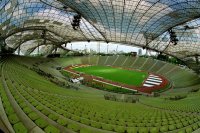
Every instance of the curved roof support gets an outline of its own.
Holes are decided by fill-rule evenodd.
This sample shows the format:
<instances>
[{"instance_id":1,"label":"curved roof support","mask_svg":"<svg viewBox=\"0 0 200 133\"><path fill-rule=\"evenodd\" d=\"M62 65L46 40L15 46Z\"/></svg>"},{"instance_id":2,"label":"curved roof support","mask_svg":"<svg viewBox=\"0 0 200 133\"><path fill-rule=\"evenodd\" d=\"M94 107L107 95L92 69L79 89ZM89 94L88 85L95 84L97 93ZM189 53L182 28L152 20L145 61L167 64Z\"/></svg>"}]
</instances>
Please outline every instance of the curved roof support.
<instances>
[{"instance_id":1,"label":"curved roof support","mask_svg":"<svg viewBox=\"0 0 200 133\"><path fill-rule=\"evenodd\" d=\"M48 29L44 26L30 26L32 27L27 27L15 29L11 32L7 34L4 38L7 38L17 33L31 30L39 30L43 31L44 30L51 32L60 37L62 37L60 35Z\"/></svg>"}]
</instances>

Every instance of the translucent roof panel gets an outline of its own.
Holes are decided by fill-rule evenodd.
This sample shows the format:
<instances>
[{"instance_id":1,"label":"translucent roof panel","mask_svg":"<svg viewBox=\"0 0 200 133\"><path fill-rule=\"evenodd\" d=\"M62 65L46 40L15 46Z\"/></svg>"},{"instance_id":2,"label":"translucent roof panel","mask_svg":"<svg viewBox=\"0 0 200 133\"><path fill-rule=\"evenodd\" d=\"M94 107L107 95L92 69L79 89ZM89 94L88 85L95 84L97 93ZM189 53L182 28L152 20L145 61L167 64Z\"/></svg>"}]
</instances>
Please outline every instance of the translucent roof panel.
<instances>
[{"instance_id":1,"label":"translucent roof panel","mask_svg":"<svg viewBox=\"0 0 200 133\"><path fill-rule=\"evenodd\" d=\"M192 56L198 56L200 52L199 24L200 24L200 0L0 0L0 32L2 37L6 39L6 45L16 50L20 46L25 48L25 44L32 49L24 53L28 54L32 52L29 51L34 51L31 47L35 47L35 43L30 43L26 44L28 42L37 40L41 40L41 44L40 48L49 53L53 50L48 46L53 45L60 48L61 45L72 41L99 41L123 43L123 44L139 46L165 53L183 59ZM177 46L170 42L170 35L168 31L171 28L178 38ZM79 29L75 30L72 25L75 16L81 16ZM25 49L24 51L29 49L29 48Z\"/></svg>"}]
</instances>

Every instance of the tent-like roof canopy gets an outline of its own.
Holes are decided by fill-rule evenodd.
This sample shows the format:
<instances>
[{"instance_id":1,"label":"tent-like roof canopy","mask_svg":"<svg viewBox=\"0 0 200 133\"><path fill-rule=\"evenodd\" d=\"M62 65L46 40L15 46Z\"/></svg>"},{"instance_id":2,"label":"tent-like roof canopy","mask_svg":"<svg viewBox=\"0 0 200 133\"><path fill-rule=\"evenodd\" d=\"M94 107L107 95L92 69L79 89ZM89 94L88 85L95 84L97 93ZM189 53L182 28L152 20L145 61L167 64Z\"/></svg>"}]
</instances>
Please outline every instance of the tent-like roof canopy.
<instances>
[{"instance_id":1,"label":"tent-like roof canopy","mask_svg":"<svg viewBox=\"0 0 200 133\"><path fill-rule=\"evenodd\" d=\"M48 53L53 49L52 45L62 48L62 44L74 41L97 41L116 42L139 46L154 50L174 56L184 60L190 57L199 56L200 52L200 1L198 0L0 0L0 29L1 37L5 38L6 45L12 48L16 49L20 46L24 46L24 49L28 55L37 47L44 44L44 52ZM80 26L77 30L73 29L72 25L75 15L81 15ZM175 46L170 40L171 36L168 30L172 30L175 34L178 41Z\"/></svg>"}]
</instances>

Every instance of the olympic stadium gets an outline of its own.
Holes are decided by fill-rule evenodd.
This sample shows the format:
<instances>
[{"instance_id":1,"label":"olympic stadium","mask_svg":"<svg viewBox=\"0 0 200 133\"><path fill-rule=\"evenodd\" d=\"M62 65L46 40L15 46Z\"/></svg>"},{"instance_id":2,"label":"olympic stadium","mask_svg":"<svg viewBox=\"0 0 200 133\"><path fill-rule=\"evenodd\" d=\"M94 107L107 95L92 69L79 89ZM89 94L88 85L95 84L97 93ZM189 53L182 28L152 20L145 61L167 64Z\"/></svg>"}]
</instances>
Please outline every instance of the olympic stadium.
<instances>
[{"instance_id":1,"label":"olympic stadium","mask_svg":"<svg viewBox=\"0 0 200 133\"><path fill-rule=\"evenodd\" d=\"M115 132L120 133L200 133L200 45L200 0L0 0L0 98L0 132L7 133L111 133Z\"/></svg>"}]
</instances>

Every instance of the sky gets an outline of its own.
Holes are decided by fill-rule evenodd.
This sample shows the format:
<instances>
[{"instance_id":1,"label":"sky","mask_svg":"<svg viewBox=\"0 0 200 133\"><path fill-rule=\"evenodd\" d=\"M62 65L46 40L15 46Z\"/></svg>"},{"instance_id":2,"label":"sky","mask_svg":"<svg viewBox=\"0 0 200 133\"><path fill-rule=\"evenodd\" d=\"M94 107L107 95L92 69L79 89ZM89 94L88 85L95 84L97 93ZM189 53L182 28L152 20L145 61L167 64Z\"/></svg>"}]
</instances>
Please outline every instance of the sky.
<instances>
[{"instance_id":1,"label":"sky","mask_svg":"<svg viewBox=\"0 0 200 133\"><path fill-rule=\"evenodd\" d=\"M108 49L108 53L112 52L113 51L118 51L116 52L122 51L126 53L131 52L138 52L139 48L140 49L142 50L142 54L145 54L146 52L147 51L142 49L142 48L134 46L129 46L124 44L112 43L108 43L108 44L104 42L88 42L90 43L86 42L71 42L73 43L68 43L66 47L69 49L76 50L83 50L87 49L88 53L89 52L91 48L91 50L99 52L99 43L100 45L100 52L105 53L107 53L107 47ZM151 52L151 54L155 55L156 54L155 52Z\"/></svg>"}]
</instances>

